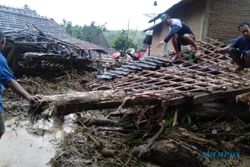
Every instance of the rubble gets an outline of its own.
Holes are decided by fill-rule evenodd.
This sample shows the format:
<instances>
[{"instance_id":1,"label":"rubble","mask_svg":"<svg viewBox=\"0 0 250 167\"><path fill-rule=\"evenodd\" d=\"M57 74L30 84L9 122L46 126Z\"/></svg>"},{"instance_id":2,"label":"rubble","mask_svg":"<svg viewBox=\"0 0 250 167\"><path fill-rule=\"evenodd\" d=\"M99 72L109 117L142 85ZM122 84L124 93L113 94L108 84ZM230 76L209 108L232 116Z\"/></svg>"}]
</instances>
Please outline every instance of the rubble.
<instances>
[{"instance_id":1,"label":"rubble","mask_svg":"<svg viewBox=\"0 0 250 167\"><path fill-rule=\"evenodd\" d=\"M191 62L187 57L189 51L182 53L187 56L174 63L169 60L169 59L161 57L147 57L139 61L132 62L127 65L124 65L111 71L108 71L97 77L102 80L95 81L88 85L89 89L94 90L87 93L75 93L75 95L79 94L79 97L74 96L74 105L77 110L69 110L70 103L73 103L71 94L64 94L56 95L53 97L46 97L43 102L55 104L56 108L59 108L62 113L67 110L67 113L72 112L77 112L90 109L111 108L116 108L120 106L127 107L144 104L154 104L161 105L163 101L168 102L167 106L175 106L189 104L199 104L225 98L234 97L250 90L249 74L247 73L248 69L246 69L241 73L235 73L235 65L231 63L231 59L226 55L218 54L214 54L213 50L217 47L209 43L200 42L200 47L203 53L195 62ZM61 101L61 96L64 102L60 105L57 101ZM107 92L111 96L104 96ZM39 108L45 108L42 104ZM53 109L55 113L60 114ZM90 98L88 98L89 94L91 94Z\"/></svg>"},{"instance_id":2,"label":"rubble","mask_svg":"<svg viewBox=\"0 0 250 167\"><path fill-rule=\"evenodd\" d=\"M0 20L1 30L6 36L7 40L7 44L4 52L7 57L8 63L16 75L35 75L51 77L51 75L57 75L63 71L75 69L78 70L93 70L94 66L92 57L99 56L104 53L108 53L108 49L92 43L74 38L67 34L63 27L57 23L52 19L41 16L35 11L28 8L19 9L0 5Z\"/></svg>"},{"instance_id":3,"label":"rubble","mask_svg":"<svg viewBox=\"0 0 250 167\"><path fill-rule=\"evenodd\" d=\"M147 166L148 162L141 162L139 158L150 161L162 166L166 165L183 166L190 163L194 166L208 166L212 164L211 160L203 156L203 152L225 150L225 151L240 150L241 155L248 155L250 151L248 144L249 135L242 133L248 131L248 126L240 119L229 112L225 106L230 107L227 103L223 106L219 100L234 99L236 95L249 91L249 84L247 70L242 73L234 73L235 66L226 55L216 55L211 52L216 47L208 43L201 42L203 54L195 63L185 57L174 63L166 58L146 58L142 65L132 64L130 69L126 65L114 70L116 75L115 77L109 74L110 79L98 80L88 83L93 77L85 78L77 74L73 75L69 74L58 78L53 86L48 86L46 81L38 79L31 84L27 78L22 82L33 88L38 84L38 92L46 94L40 103L35 104L29 109L47 118L74 113L78 116L77 122L78 126L76 131L66 136L64 141L61 145L57 155L51 161L52 166L95 166ZM212 117L206 117L206 122L198 122L203 111L209 114L211 108L215 109L222 108ZM239 159L229 159L236 166L242 163ZM222 123L220 114L231 116ZM44 87L57 90L52 92L40 91ZM153 66L152 62L158 67L150 70L147 66ZM145 66L147 61L152 64ZM189 51L183 53L188 56ZM198 114L191 115L193 111Z\"/></svg>"},{"instance_id":4,"label":"rubble","mask_svg":"<svg viewBox=\"0 0 250 167\"><path fill-rule=\"evenodd\" d=\"M74 69L81 70L86 69L92 66L88 67L92 62L90 56L87 52L76 45L51 37L45 34L37 28L35 29L28 29L13 31L4 32L6 37L7 43L6 49L7 53L7 58L11 65L13 70L15 73L28 74L54 73L67 70Z\"/></svg>"},{"instance_id":5,"label":"rubble","mask_svg":"<svg viewBox=\"0 0 250 167\"><path fill-rule=\"evenodd\" d=\"M235 102L235 96L250 91L247 69L241 73L234 73L235 66L227 55L216 54L212 53L216 46L209 43L201 42L200 45L203 55L196 60L189 60L187 55L191 51L184 52L185 57L174 63L166 58L146 58L142 64L130 64L131 68L125 65L106 73L107 77L103 77L87 85L88 89L93 91L83 92L68 93L57 95L45 96L42 102L33 107L39 111L43 116L48 117L72 113L78 113L79 118L78 123L86 129L76 133L77 139L72 140L72 136L68 136L65 142L74 142L74 148L67 147L68 143L62 145L65 151L58 154L58 157L52 160L52 164L57 166L61 163L75 166L84 164L87 166L103 164L103 158L108 157L112 159L109 163L122 166L144 166L138 163L138 158L150 161L162 166L166 165L183 166L183 163L195 166L210 166L214 164L213 160L203 156L203 152L209 151L218 151L222 150L229 151L235 150L240 151L242 156L248 155L250 149L247 142L248 134L236 135L246 131L247 127L242 118L247 116L237 117L231 111L235 104L227 105L230 103L229 99ZM91 156L83 156L81 161L77 162L73 159L79 157L79 152L88 155L86 152L86 147L91 150ZM123 148L126 155L117 154L115 148L123 149L120 146L126 143L127 147ZM229 162L237 166L243 163L239 159L233 159ZM145 65L147 62L156 64L157 68L151 69L147 67L154 64ZM77 141L82 140L82 135L86 137L88 142L83 142L77 143ZM200 124L198 119L205 119L208 123L204 122ZM70 155L71 160L66 162L64 158ZM246 107L242 107L242 111L246 112ZM182 164L175 161L177 157ZM91 141L93 145L85 144ZM223 126L221 120L226 123ZM206 116L213 112L210 117ZM100 141L105 142L100 145ZM93 160L93 156L98 158Z\"/></svg>"}]
</instances>

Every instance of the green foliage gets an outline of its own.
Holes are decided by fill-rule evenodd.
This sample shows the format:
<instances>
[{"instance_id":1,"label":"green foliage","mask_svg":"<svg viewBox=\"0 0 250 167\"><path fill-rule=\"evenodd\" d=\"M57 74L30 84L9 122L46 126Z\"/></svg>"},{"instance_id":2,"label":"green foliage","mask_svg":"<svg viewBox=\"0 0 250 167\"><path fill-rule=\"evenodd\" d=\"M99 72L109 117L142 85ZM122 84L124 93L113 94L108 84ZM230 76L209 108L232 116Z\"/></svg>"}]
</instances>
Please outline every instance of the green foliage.
<instances>
[{"instance_id":1,"label":"green foliage","mask_svg":"<svg viewBox=\"0 0 250 167\"><path fill-rule=\"evenodd\" d=\"M128 31L122 30L122 31L113 41L111 45L114 48L118 50L124 50L130 48L136 48L138 47L134 44L132 39L130 37L129 39Z\"/></svg>"},{"instance_id":2,"label":"green foliage","mask_svg":"<svg viewBox=\"0 0 250 167\"><path fill-rule=\"evenodd\" d=\"M164 120L163 119L163 124L165 128L170 127L173 125L173 120L174 122L173 118L169 118Z\"/></svg>"},{"instance_id":3,"label":"green foliage","mask_svg":"<svg viewBox=\"0 0 250 167\"><path fill-rule=\"evenodd\" d=\"M186 124L190 125L192 124L192 120L189 114L186 114L182 116L181 123L183 124L188 123Z\"/></svg>"},{"instance_id":4,"label":"green foliage","mask_svg":"<svg viewBox=\"0 0 250 167\"><path fill-rule=\"evenodd\" d=\"M72 31L73 33L73 27L71 22L69 21L65 21L67 20L63 19L63 24L61 26L65 29L66 33L72 36L73 36L72 33L73 35Z\"/></svg>"},{"instance_id":5,"label":"green foliage","mask_svg":"<svg viewBox=\"0 0 250 167\"><path fill-rule=\"evenodd\" d=\"M163 120L163 123L162 121L165 131L164 129L164 134L167 135L171 132L172 128L172 127L174 120L171 116L170 118L167 118Z\"/></svg>"},{"instance_id":6,"label":"green foliage","mask_svg":"<svg viewBox=\"0 0 250 167\"><path fill-rule=\"evenodd\" d=\"M108 31L105 25L98 25L93 21L92 21L90 25L86 25L82 26L77 25L73 26L71 22L64 19L62 24L62 28L66 31L66 33L75 38L91 42L92 43L96 43L98 36L103 34L105 37L109 45L118 50L120 50L127 49L132 47L136 49L138 49L143 45L142 42L145 36L145 33L140 31L134 30L130 30L128 31L126 30Z\"/></svg>"},{"instance_id":7,"label":"green foliage","mask_svg":"<svg viewBox=\"0 0 250 167\"><path fill-rule=\"evenodd\" d=\"M145 144L145 140L150 136L150 133L146 133L145 131L140 131L142 132L138 132L131 136L131 137L128 142L129 142L129 145L134 146L138 146L144 144Z\"/></svg>"},{"instance_id":8,"label":"green foliage","mask_svg":"<svg viewBox=\"0 0 250 167\"><path fill-rule=\"evenodd\" d=\"M28 5L26 3L24 6L24 9L30 9Z\"/></svg>"},{"instance_id":9,"label":"green foliage","mask_svg":"<svg viewBox=\"0 0 250 167\"><path fill-rule=\"evenodd\" d=\"M82 26L76 25L74 27L70 21L63 20L63 24L61 25L70 36L83 40L88 41L94 43L99 34L104 32L107 31L105 25L95 25L95 22L91 22L91 24L89 26L87 25Z\"/></svg>"},{"instance_id":10,"label":"green foliage","mask_svg":"<svg viewBox=\"0 0 250 167\"><path fill-rule=\"evenodd\" d=\"M130 142L130 145L133 146L138 146L143 144L146 142L142 139L144 138L137 138L139 139L135 139Z\"/></svg>"},{"instance_id":11,"label":"green foliage","mask_svg":"<svg viewBox=\"0 0 250 167\"><path fill-rule=\"evenodd\" d=\"M90 42L95 43L96 40L99 35L108 30L106 29L105 25L98 26L100 25L95 25L95 22L91 22L91 25L89 26L84 25L82 28L82 35L83 35L82 39L83 39Z\"/></svg>"}]
</instances>

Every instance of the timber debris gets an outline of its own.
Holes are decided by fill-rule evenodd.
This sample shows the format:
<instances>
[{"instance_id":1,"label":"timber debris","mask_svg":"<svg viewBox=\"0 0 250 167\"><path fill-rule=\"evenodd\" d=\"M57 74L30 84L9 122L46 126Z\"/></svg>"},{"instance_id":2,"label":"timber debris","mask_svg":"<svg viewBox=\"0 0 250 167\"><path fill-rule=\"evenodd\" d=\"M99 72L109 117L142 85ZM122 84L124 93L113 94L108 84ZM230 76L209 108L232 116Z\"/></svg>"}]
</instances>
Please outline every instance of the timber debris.
<instances>
[{"instance_id":1,"label":"timber debris","mask_svg":"<svg viewBox=\"0 0 250 167\"><path fill-rule=\"evenodd\" d=\"M51 109L49 116L60 114L56 111L59 107L62 114L67 110L67 113L80 112L84 110L105 108L130 107L134 105L149 104L156 104L161 105L162 101L166 101L169 106L175 106L187 104L199 104L216 100L235 96L250 91L250 85L248 69L246 69L240 73L234 73L235 66L227 55L218 54L214 54L213 50L217 47L213 44L201 41L199 45L203 53L200 57L195 60L189 60L188 55L189 51L184 52L185 57L181 59L176 63L171 62L168 58L147 57L140 61L131 62L131 63L107 72L99 76L99 80L95 81L88 85L89 89L94 91L86 93L79 92L74 95L71 93L67 94L54 95L54 97L47 97L42 100L39 108L46 104L53 104L57 107ZM112 96L104 97L105 93L103 92L108 92ZM69 110L72 103L76 109ZM74 97L74 104L72 101L72 97Z\"/></svg>"},{"instance_id":2,"label":"timber debris","mask_svg":"<svg viewBox=\"0 0 250 167\"><path fill-rule=\"evenodd\" d=\"M47 35L33 25L33 27L28 29L19 30L13 31L5 31L6 38L7 42L6 51L7 59L12 67L13 71L19 74L29 74L54 73L58 73L62 71L75 69L80 70L91 68L92 61L89 54L86 50L82 49L78 46L55 38Z\"/></svg>"},{"instance_id":3,"label":"timber debris","mask_svg":"<svg viewBox=\"0 0 250 167\"><path fill-rule=\"evenodd\" d=\"M82 92L72 92L45 96L40 103L35 104L32 109L46 118L54 116L65 115L71 113L77 113L78 117L77 123L84 129L78 129L74 135L69 135L65 140L62 146L64 151L59 154L50 162L56 166L60 166L61 162L70 165L99 165L109 163L113 165L128 166L139 166L136 156L161 165L170 164L173 166L183 166L183 163L193 166L207 166L213 164L208 157L203 156L203 152L212 151L217 152L221 150L228 151L234 150L241 153L241 155L248 155L250 150L247 142L249 135L244 133L249 128L243 121L236 117L230 117L223 124L218 121L223 119L228 113L229 104L221 105L221 100L232 98L234 100L235 96L249 91L248 70L242 71L242 73L234 73L235 66L227 55L213 54L213 49L217 46L204 42L200 42L200 46L203 54L198 60L188 60L189 51L183 53L187 56L174 63L165 58L160 58L162 63L157 65L158 67L154 69L150 69L146 66L132 64L139 70L135 70L126 75L118 74L114 77L108 74L106 74L112 77L97 80L86 86L92 91ZM209 117L208 123L198 124L196 118L192 113L198 105L202 109L197 112L206 111L209 115L209 109L217 109L226 110L222 117L218 116L220 111L213 117ZM232 163L236 165L241 164L240 160L236 159L232 159ZM75 160L78 156L81 159L78 164ZM108 158L113 158L110 162L104 161ZM123 152L118 153L116 149L122 149ZM69 161L67 157L71 155ZM144 61L153 61L148 59ZM128 68L123 66L119 68ZM68 161L65 162L66 157Z\"/></svg>"}]
</instances>

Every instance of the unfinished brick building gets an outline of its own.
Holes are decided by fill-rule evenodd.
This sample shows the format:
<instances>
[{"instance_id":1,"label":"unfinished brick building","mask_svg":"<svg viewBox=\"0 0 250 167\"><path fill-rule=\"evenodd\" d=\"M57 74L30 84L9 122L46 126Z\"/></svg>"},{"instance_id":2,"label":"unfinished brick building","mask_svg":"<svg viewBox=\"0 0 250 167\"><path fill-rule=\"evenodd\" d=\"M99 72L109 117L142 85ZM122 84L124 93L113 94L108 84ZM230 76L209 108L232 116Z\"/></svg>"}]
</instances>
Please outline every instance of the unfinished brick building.
<instances>
[{"instance_id":1,"label":"unfinished brick building","mask_svg":"<svg viewBox=\"0 0 250 167\"><path fill-rule=\"evenodd\" d=\"M239 34L237 27L240 22L245 21L249 21L250 15L249 9L250 5L250 0L183 0L162 13L168 13L171 17L175 18L179 18L190 26L195 34L198 41L207 37L214 38L225 41L237 37ZM162 48L157 48L158 40L164 39L168 32L168 27L160 23L158 23L151 27L146 30L153 30L152 47L151 53L154 55L162 54ZM161 14L158 15L149 22L155 22L159 19Z\"/></svg>"}]
</instances>

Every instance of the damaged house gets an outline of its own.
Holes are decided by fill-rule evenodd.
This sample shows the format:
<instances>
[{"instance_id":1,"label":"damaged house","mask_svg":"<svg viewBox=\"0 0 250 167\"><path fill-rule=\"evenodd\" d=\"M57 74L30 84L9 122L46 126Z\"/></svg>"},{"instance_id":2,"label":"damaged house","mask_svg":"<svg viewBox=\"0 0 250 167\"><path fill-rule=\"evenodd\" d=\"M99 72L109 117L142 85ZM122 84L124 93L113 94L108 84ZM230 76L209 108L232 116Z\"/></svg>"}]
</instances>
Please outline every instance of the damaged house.
<instances>
[{"instance_id":1,"label":"damaged house","mask_svg":"<svg viewBox=\"0 0 250 167\"><path fill-rule=\"evenodd\" d=\"M86 69L91 63L91 54L93 53L98 55L105 52L105 48L82 40L79 40L69 36L58 23L53 20L39 15L34 11L28 8L20 9L13 8L2 6L0 6L0 29L5 33L7 41L7 45L5 50L5 54L10 65L15 73L30 73L59 72L66 69Z\"/></svg>"},{"instance_id":2,"label":"damaged house","mask_svg":"<svg viewBox=\"0 0 250 167\"><path fill-rule=\"evenodd\" d=\"M145 140L137 147L133 151L138 157L151 155L151 161L164 166L199 166L207 157L201 157L203 151L211 150L215 151L224 150L238 150L238 145L229 148L234 136L228 133L234 133L236 128L230 128L229 131L226 125L217 130L226 134L219 133L217 137L217 131L212 134L214 127L210 124L203 129L208 130L203 135L191 133L182 129L170 129L171 133L166 133L168 127L175 126L184 119L191 120L192 113L194 119L198 116L204 116L205 118L216 117L216 120L221 117L240 113L239 101L245 101L239 95L250 91L249 69L244 70L241 74L235 72L235 65L227 55L213 53L214 49L223 45L210 39L210 42L201 41L197 42L202 51L202 54L197 61L187 59L189 52L182 52L186 56L175 63L164 57L156 56L150 56L144 57L137 61L133 61L103 73L98 76L96 80L88 84L88 91L70 92L62 94L57 94L45 96L39 103L31 108L36 114L40 114L46 118L56 116L60 116L80 112L86 113L90 110L92 112L107 109L115 109L105 112L105 119L93 117L87 119L86 123L90 125L104 126L95 129L95 132L111 131L112 136L116 132L134 133L135 131L157 132L149 136L143 135L150 140ZM183 0L168 10L179 8L188 5L193 11L198 10L197 17L204 16L201 11L209 9L215 1L185 1ZM223 35L219 36L219 31L212 32L208 25L205 34L204 27L198 27L204 25L202 19L197 19L200 23L197 23L197 29L193 28L199 39L210 37L210 33L222 38ZM151 28L153 31L153 47L152 54L157 54L155 47L161 36L162 39L168 29L158 24ZM248 106L243 104L241 111L245 114L242 118L246 118ZM58 158L64 158L68 160L69 154L63 152ZM226 137L231 139L226 142L222 141L220 137ZM161 136L167 140L165 142L157 141ZM237 35L237 29L233 24L230 28L235 29L235 34L230 35ZM164 143L164 147L157 148L157 142L161 147ZM191 12L189 18L186 10L186 17L191 19ZM203 8L196 8L199 3ZM157 152L164 155L162 159ZM198 123L194 131L197 133ZM79 140L79 144L87 143ZM244 150L240 148L242 155L244 154ZM225 39L229 38L225 32ZM245 147L248 152L249 155L249 147ZM188 20L183 20L192 25ZM166 11L169 13L174 17L173 13ZM100 152L104 150L101 147ZM226 3L226 1L217 1L222 2ZM79 135L81 139L83 135ZM215 138L211 140L211 136Z\"/></svg>"},{"instance_id":3,"label":"damaged house","mask_svg":"<svg viewBox=\"0 0 250 167\"><path fill-rule=\"evenodd\" d=\"M240 23L245 21L249 21L250 13L248 12L250 5L250 1L246 0L201 0L181 0L180 2L174 5L162 13L168 13L172 18L179 18L183 21L187 23L192 29L196 36L197 40L201 40L207 38L207 37L221 40L226 41L233 38L237 37L239 34L237 27ZM151 52L152 55L157 55L163 52L161 48L157 48L157 45L160 40L164 39L168 32L168 27L160 23L156 24L160 19L161 13L154 18L148 22L155 22L155 25L145 30L145 31L152 30L153 32Z\"/></svg>"},{"instance_id":4,"label":"damaged house","mask_svg":"<svg viewBox=\"0 0 250 167\"><path fill-rule=\"evenodd\" d=\"M195 166L200 166L205 161L206 157L202 157L201 153L210 150L228 150L227 143L218 142L218 137L211 139L214 135L210 132L214 130L213 125L209 124L204 128L206 131L204 135L197 134L197 128L191 133L181 128L172 127L178 125L188 115L193 115L191 120L196 121L197 117L202 117L208 120L213 120L226 117L233 116L239 117L241 121L249 118L248 106L242 106L235 102L235 96L250 91L249 70L241 74L234 73L235 66L231 61L229 57L221 54L213 54L213 49L216 47L213 42L206 43L202 41L199 45L205 53L201 56L199 61L195 63L189 60L183 59L178 63L174 64L164 57L156 56L148 56L141 59L106 72L100 76L98 80L88 84L89 91L69 93L45 96L41 102L34 107L35 113L40 114L45 118L66 115L72 113L81 112L87 115L95 111L109 109L104 117L87 117L84 119L87 126L97 126L96 131L101 132L112 132L103 134L127 133L133 134L137 131L144 130L148 132L154 133L154 136L133 149L133 155L142 156L147 158L161 166ZM233 137L229 135L223 135L223 132L230 135L236 128L230 128L227 132L228 126L223 126L217 129L220 137ZM169 135L165 133L169 125L171 129ZM238 144L229 150L239 150ZM242 101L242 98L238 97L236 101ZM240 148L240 153L244 154L244 150ZM166 124L167 120L171 120L170 124ZM243 98L247 103L249 98ZM64 157L69 156L65 152Z\"/></svg>"}]
</instances>

